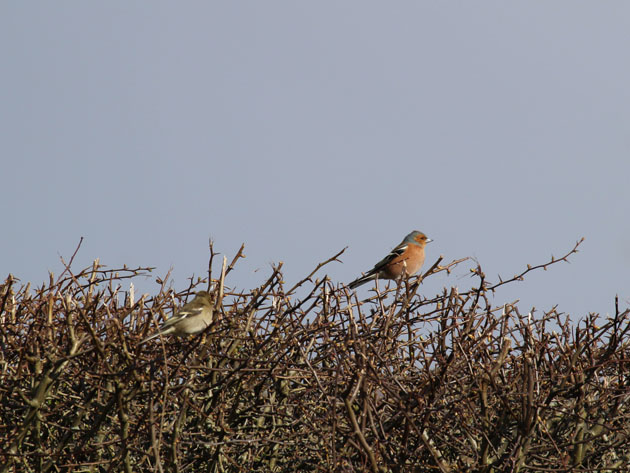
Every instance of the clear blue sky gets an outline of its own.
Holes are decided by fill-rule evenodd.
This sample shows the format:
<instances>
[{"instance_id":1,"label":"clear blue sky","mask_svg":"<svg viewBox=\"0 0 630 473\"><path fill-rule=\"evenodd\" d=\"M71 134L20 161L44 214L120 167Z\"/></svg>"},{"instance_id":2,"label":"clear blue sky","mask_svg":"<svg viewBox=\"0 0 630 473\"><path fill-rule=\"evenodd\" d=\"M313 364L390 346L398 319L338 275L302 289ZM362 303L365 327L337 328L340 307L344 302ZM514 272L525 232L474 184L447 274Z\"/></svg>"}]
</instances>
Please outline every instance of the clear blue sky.
<instances>
[{"instance_id":1,"label":"clear blue sky","mask_svg":"<svg viewBox=\"0 0 630 473\"><path fill-rule=\"evenodd\" d=\"M590 312L611 313L617 292L624 306L630 301L630 1L478 1L474 2L276 1L128 1L2 2L0 9L0 121L2 238L0 272L38 283L61 268L58 255L69 257L81 236L85 237L77 268L98 257L109 266L155 265L160 276L173 266L173 286L180 291L192 274L203 275L207 265L207 241L212 236L217 249L231 256L244 241L247 256L228 282L239 287L250 288L268 276L271 262L284 261L288 283L307 274L318 262L349 245L342 262L325 270L334 280L347 282L366 270L413 229L422 230L435 240L428 248L428 264L441 254L447 259L475 256L492 281L569 250L580 237L587 237L580 253L568 264L535 275L497 296L497 302L521 298L521 309L558 307L578 317ZM450 276L425 281L424 293L431 296L444 285L470 286L466 265Z\"/></svg>"}]
</instances>

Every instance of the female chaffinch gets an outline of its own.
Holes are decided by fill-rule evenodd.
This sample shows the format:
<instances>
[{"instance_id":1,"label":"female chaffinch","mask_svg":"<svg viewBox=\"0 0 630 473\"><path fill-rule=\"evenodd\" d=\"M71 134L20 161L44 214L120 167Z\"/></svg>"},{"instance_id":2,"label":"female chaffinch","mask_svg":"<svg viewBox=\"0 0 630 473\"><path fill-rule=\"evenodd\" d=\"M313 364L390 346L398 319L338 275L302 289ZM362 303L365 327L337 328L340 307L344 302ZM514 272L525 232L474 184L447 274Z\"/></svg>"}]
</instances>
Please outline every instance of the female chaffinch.
<instances>
[{"instance_id":1,"label":"female chaffinch","mask_svg":"<svg viewBox=\"0 0 630 473\"><path fill-rule=\"evenodd\" d=\"M187 303L171 317L162 324L157 332L147 337L139 343L142 344L155 338L161 335L173 334L177 336L182 336L195 334L202 331L213 322L214 302L214 296L208 292L204 291L196 292L195 298L191 301Z\"/></svg>"},{"instance_id":2,"label":"female chaffinch","mask_svg":"<svg viewBox=\"0 0 630 473\"><path fill-rule=\"evenodd\" d=\"M412 231L403 240L399 245L394 248L391 252L364 275L360 277L348 284L349 289L353 289L369 281L377 278L388 279L396 279L404 275L411 275L417 272L423 265L425 258L425 245L433 240L420 231Z\"/></svg>"}]
</instances>

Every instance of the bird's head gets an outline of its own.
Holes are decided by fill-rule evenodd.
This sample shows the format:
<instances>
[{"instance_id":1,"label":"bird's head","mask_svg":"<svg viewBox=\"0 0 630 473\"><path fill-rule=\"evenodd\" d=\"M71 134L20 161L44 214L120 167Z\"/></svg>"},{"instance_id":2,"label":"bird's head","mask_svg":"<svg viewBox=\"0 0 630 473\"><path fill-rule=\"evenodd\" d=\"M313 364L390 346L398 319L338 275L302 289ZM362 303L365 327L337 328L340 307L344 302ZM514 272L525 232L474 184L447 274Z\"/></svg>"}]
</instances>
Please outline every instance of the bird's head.
<instances>
[{"instance_id":1,"label":"bird's head","mask_svg":"<svg viewBox=\"0 0 630 473\"><path fill-rule=\"evenodd\" d=\"M212 294L206 291L197 291L195 299L206 302L212 302L214 299L214 294Z\"/></svg>"},{"instance_id":2,"label":"bird's head","mask_svg":"<svg viewBox=\"0 0 630 473\"><path fill-rule=\"evenodd\" d=\"M415 231L411 232L405 239L406 242L411 243L415 243L420 245L422 246L434 240L429 238L423 233L419 231Z\"/></svg>"}]
</instances>

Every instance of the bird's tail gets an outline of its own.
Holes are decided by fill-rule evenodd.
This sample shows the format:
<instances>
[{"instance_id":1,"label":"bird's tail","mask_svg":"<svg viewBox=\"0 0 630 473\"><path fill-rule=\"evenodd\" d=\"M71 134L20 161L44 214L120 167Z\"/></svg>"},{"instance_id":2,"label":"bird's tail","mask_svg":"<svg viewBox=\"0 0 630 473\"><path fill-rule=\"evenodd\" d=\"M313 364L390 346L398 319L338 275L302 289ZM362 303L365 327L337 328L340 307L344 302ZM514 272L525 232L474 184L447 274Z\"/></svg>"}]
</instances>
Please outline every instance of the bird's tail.
<instances>
[{"instance_id":1,"label":"bird's tail","mask_svg":"<svg viewBox=\"0 0 630 473\"><path fill-rule=\"evenodd\" d=\"M160 336L161 335L166 335L170 332L162 330L164 331L157 331L157 332L150 335L139 342L138 345L141 345Z\"/></svg>"},{"instance_id":2,"label":"bird's tail","mask_svg":"<svg viewBox=\"0 0 630 473\"><path fill-rule=\"evenodd\" d=\"M376 274L369 274L369 273L365 275L361 277L360 277L348 284L349 289L354 289L359 286L364 284L376 278Z\"/></svg>"}]
</instances>

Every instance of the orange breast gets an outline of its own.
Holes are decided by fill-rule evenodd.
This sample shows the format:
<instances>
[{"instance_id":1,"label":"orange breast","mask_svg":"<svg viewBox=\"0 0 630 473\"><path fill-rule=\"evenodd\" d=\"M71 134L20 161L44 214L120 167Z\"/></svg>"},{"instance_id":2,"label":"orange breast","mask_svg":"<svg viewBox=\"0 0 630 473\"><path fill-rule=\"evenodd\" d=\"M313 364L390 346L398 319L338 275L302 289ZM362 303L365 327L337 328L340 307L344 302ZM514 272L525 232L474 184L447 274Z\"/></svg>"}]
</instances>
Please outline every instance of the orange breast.
<instances>
[{"instance_id":1,"label":"orange breast","mask_svg":"<svg viewBox=\"0 0 630 473\"><path fill-rule=\"evenodd\" d=\"M385 268L380 271L379 277L387 279L398 279L402 274L404 272L409 275L416 273L423 265L425 258L424 248L416 245L409 245L406 252L396 258Z\"/></svg>"}]
</instances>

